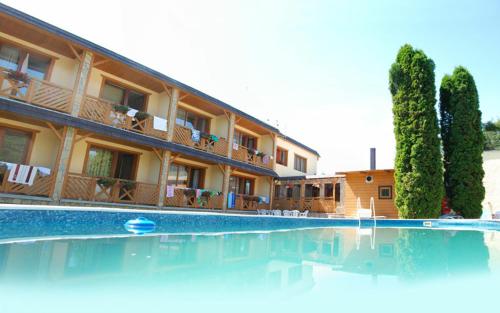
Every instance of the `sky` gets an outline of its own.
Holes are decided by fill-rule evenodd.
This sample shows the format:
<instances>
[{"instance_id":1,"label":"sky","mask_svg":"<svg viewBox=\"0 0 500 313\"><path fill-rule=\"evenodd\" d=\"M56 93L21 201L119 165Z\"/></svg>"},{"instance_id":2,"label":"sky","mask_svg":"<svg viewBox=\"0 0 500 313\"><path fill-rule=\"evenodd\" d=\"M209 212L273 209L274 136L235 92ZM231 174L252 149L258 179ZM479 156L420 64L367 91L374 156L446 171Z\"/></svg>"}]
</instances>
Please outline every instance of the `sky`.
<instances>
[{"instance_id":1,"label":"sky","mask_svg":"<svg viewBox=\"0 0 500 313\"><path fill-rule=\"evenodd\" d=\"M392 168L395 154L391 98L388 88L388 71L401 45L408 43L425 52L436 64L436 89L445 73L451 73L457 65L465 66L474 76L479 93L483 122L500 116L500 1L492 0L346 1L259 1L190 1L91 1L79 2L46 0L42 1L9 0L4 3L128 57L217 98L279 128L284 133L318 151L321 156L317 174L331 174L336 171L363 170L369 168L369 147L377 147L377 168Z\"/></svg>"}]
</instances>

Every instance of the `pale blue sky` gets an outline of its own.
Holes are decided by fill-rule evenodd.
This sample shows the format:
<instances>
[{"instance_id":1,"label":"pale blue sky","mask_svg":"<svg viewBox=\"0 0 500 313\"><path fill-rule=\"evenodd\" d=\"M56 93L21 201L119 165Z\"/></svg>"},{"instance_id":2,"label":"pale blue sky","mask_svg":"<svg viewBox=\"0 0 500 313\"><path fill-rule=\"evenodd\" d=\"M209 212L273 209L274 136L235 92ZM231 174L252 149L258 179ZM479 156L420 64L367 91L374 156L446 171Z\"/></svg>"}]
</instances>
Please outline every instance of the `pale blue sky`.
<instances>
[{"instance_id":1,"label":"pale blue sky","mask_svg":"<svg viewBox=\"0 0 500 313\"><path fill-rule=\"evenodd\" d=\"M378 148L378 167L385 168L393 167L394 145L390 94L387 87L388 70L400 46L407 42L422 50L435 61L437 89L444 73L451 73L456 65L462 65L468 68L476 79L484 121L500 116L500 0L452 1L397 1L162 1L87 1L87 8L67 1L9 1L5 3L79 35L169 75L275 125L277 120L283 132L318 150L321 154L320 171L325 172L368 168L369 147L374 146Z\"/></svg>"}]
</instances>

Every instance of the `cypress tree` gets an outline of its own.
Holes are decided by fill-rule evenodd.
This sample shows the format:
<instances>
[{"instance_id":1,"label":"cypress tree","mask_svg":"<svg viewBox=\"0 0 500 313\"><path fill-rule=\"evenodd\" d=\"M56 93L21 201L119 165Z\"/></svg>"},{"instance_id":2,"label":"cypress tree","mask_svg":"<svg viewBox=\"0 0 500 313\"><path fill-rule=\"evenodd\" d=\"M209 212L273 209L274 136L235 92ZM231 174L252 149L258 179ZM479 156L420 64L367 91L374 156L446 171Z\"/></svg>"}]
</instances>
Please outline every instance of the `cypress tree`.
<instances>
[{"instance_id":1,"label":"cypress tree","mask_svg":"<svg viewBox=\"0 0 500 313\"><path fill-rule=\"evenodd\" d=\"M445 174L444 178L446 194L449 199L451 208L460 213L466 218L479 218L482 213L482 202L485 195L485 190L482 182L484 175L482 164L482 155L484 144L484 138L481 127L481 112L479 108L478 92L472 75L463 67L457 67L451 76L447 75L442 80L440 92L441 133L443 144Z\"/></svg>"},{"instance_id":2,"label":"cypress tree","mask_svg":"<svg viewBox=\"0 0 500 313\"><path fill-rule=\"evenodd\" d=\"M396 195L395 202L401 218L434 218L440 215L443 192L443 178L442 159L440 150L439 129L435 106L436 102L436 94L434 70L435 66L433 61L425 55L423 51L415 49L409 44L402 46L389 72L389 88L392 95L393 104L394 128L396 143L395 176L395 187Z\"/></svg>"}]
</instances>

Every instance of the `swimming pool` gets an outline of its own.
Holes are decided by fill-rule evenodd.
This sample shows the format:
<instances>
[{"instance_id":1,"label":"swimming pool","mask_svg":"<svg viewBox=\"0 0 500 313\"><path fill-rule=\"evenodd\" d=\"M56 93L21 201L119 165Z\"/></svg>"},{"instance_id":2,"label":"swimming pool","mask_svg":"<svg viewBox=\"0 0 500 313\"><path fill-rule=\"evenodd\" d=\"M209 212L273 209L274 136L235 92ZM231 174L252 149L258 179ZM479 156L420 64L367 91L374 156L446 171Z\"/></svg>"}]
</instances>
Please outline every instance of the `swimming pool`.
<instances>
[{"instance_id":1,"label":"swimming pool","mask_svg":"<svg viewBox=\"0 0 500 313\"><path fill-rule=\"evenodd\" d=\"M364 220L361 228L356 220L302 219L281 217L235 216L216 214L170 213L159 214L131 211L31 210L13 210L3 207L0 211L0 313L39 312L308 312L314 310L334 311L338 310L388 312L476 311L495 307L500 284L500 234L497 222L465 221L377 221L377 227ZM142 215L156 222L158 226L152 234L132 235L122 227L126 221ZM423 227L424 222L430 222L431 227Z\"/></svg>"}]
</instances>

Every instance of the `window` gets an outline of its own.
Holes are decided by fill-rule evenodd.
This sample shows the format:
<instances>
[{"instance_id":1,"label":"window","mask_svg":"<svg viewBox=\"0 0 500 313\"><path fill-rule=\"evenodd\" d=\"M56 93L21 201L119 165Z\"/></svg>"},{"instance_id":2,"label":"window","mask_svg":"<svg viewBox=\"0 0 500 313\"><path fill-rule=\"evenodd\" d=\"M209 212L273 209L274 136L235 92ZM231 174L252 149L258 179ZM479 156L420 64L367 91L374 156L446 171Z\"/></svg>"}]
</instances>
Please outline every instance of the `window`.
<instances>
[{"instance_id":1,"label":"window","mask_svg":"<svg viewBox=\"0 0 500 313\"><path fill-rule=\"evenodd\" d=\"M28 156L32 141L33 133L4 127L0 127L0 161L19 164L27 164L29 160L28 161Z\"/></svg>"},{"instance_id":2,"label":"window","mask_svg":"<svg viewBox=\"0 0 500 313\"><path fill-rule=\"evenodd\" d=\"M324 185L324 195L326 198L330 198L333 197L334 189L334 187L332 183L327 183L325 184Z\"/></svg>"},{"instance_id":3,"label":"window","mask_svg":"<svg viewBox=\"0 0 500 313\"><path fill-rule=\"evenodd\" d=\"M104 99L127 106L133 109L141 111L146 111L146 104L147 96L143 93L119 85L105 80L101 95Z\"/></svg>"},{"instance_id":4,"label":"window","mask_svg":"<svg viewBox=\"0 0 500 313\"><path fill-rule=\"evenodd\" d=\"M234 193L236 194L253 195L254 191L254 179L236 176L231 176L230 179L229 187L229 191Z\"/></svg>"},{"instance_id":5,"label":"window","mask_svg":"<svg viewBox=\"0 0 500 313\"><path fill-rule=\"evenodd\" d=\"M287 166L288 162L288 151L282 148L279 147L277 148L276 163L286 166Z\"/></svg>"},{"instance_id":6,"label":"window","mask_svg":"<svg viewBox=\"0 0 500 313\"><path fill-rule=\"evenodd\" d=\"M176 124L192 129L195 129L204 132L209 133L209 123L208 118L202 116L180 108L178 108L176 118Z\"/></svg>"},{"instance_id":7,"label":"window","mask_svg":"<svg viewBox=\"0 0 500 313\"><path fill-rule=\"evenodd\" d=\"M137 155L133 153L122 152L100 147L91 146L88 152L86 166L86 173L88 176L101 177L110 177L129 180L135 180L135 172L137 161Z\"/></svg>"},{"instance_id":8,"label":"window","mask_svg":"<svg viewBox=\"0 0 500 313\"><path fill-rule=\"evenodd\" d=\"M300 199L301 187L301 185L299 184L295 184L293 185L288 185L286 191L286 196L287 198Z\"/></svg>"},{"instance_id":9,"label":"window","mask_svg":"<svg viewBox=\"0 0 500 313\"><path fill-rule=\"evenodd\" d=\"M307 165L307 160L304 158L297 155L295 155L294 162L294 169L298 171L306 173L307 172L306 163Z\"/></svg>"},{"instance_id":10,"label":"window","mask_svg":"<svg viewBox=\"0 0 500 313\"><path fill-rule=\"evenodd\" d=\"M22 65L27 57L28 63L27 73L32 77L40 79L45 79L52 61L49 57L37 55L16 47L4 44L0 44L0 66L12 70L20 70Z\"/></svg>"},{"instance_id":11,"label":"window","mask_svg":"<svg viewBox=\"0 0 500 313\"><path fill-rule=\"evenodd\" d=\"M310 184L306 184L305 187L305 197L309 198L311 197L315 198L319 197L320 189L320 187L316 185Z\"/></svg>"},{"instance_id":12,"label":"window","mask_svg":"<svg viewBox=\"0 0 500 313\"><path fill-rule=\"evenodd\" d=\"M167 184L175 186L182 188L189 188L198 189L203 188L204 173L204 169L196 168L174 163L172 163L169 169L168 180Z\"/></svg>"},{"instance_id":13,"label":"window","mask_svg":"<svg viewBox=\"0 0 500 313\"><path fill-rule=\"evenodd\" d=\"M235 130L233 142L239 145L239 146L243 146L250 149L254 149L254 151L257 147L257 138L255 137Z\"/></svg>"},{"instance_id":14,"label":"window","mask_svg":"<svg viewBox=\"0 0 500 313\"><path fill-rule=\"evenodd\" d=\"M379 192L379 199L392 199L392 186L379 186L378 190Z\"/></svg>"}]
</instances>

